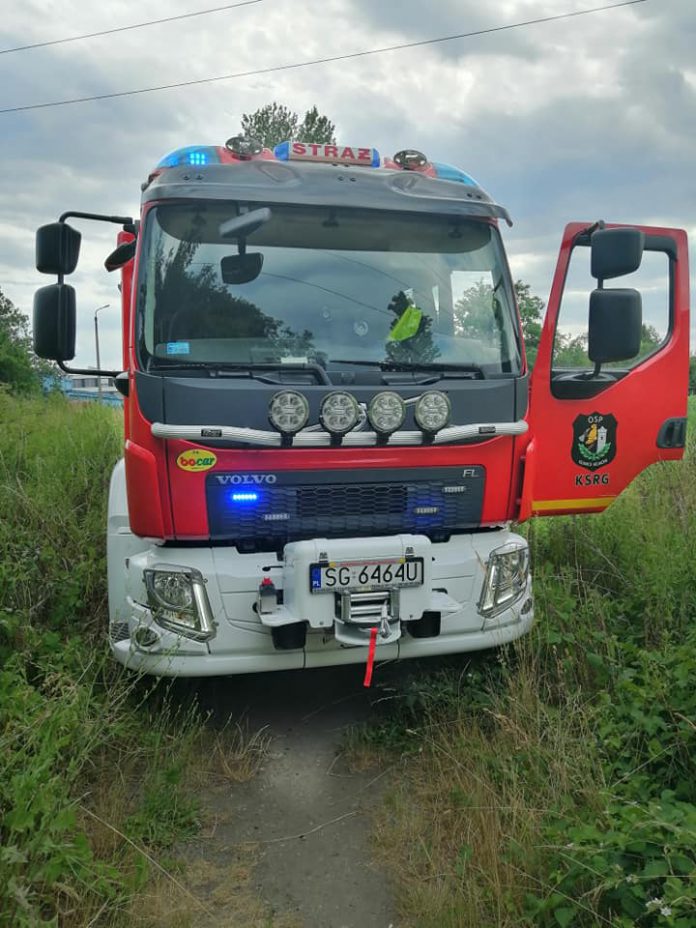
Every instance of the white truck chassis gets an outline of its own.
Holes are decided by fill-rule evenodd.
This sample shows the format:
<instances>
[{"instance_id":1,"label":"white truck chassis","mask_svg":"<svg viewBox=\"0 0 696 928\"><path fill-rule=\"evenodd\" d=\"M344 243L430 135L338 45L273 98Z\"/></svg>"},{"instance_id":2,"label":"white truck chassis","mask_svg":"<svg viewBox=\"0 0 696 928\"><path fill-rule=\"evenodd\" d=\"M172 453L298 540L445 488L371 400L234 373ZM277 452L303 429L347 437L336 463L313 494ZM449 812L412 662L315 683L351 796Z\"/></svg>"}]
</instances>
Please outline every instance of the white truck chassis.
<instances>
[{"instance_id":1,"label":"white truck chassis","mask_svg":"<svg viewBox=\"0 0 696 928\"><path fill-rule=\"evenodd\" d=\"M130 530L127 511L124 462L120 461L114 469L109 493L107 546L110 644L115 658L129 669L164 676L209 676L317 667L366 662L371 627L378 627L376 660L433 656L491 648L521 637L531 626L534 614L526 541L506 527L488 531L457 535L442 543L433 543L423 534L312 540L287 544L279 560L277 552L240 553L232 546L171 546L135 536ZM316 562L379 561L390 558L423 560L422 584L375 592L311 593L309 586L309 565ZM146 581L148 571L170 567L197 576L199 607L207 616L206 633L174 631L159 622ZM523 579L498 602L484 600L495 577L494 563L501 550L523 558ZM308 623L304 646L283 651L274 646L273 629ZM437 635L416 638L417 621L424 615L439 616ZM263 579L275 593L271 598L260 595Z\"/></svg>"}]
</instances>

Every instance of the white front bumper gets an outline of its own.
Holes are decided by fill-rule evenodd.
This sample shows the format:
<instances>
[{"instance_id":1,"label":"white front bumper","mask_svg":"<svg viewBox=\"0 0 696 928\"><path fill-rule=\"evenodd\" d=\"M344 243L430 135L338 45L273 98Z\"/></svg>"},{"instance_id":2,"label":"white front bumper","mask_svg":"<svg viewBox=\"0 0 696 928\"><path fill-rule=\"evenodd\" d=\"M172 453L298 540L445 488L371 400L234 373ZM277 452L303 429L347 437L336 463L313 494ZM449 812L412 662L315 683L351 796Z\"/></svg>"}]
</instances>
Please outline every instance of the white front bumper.
<instances>
[{"instance_id":1,"label":"white front bumper","mask_svg":"<svg viewBox=\"0 0 696 928\"><path fill-rule=\"evenodd\" d=\"M433 544L423 536L400 535L374 538L320 539L287 545L282 562L275 553L241 554L233 547L184 548L148 547L122 557L127 546L112 538L109 550L111 644L114 655L124 665L143 672L169 676L209 676L365 662L370 622L343 618L334 594L311 594L307 566L324 554L329 561L411 556L424 558L424 585L400 590L384 611L377 651L377 660L437 655L478 650L503 644L524 634L533 623L531 584L513 605L486 621L477 609L488 557L493 550L513 540L525 544L521 536L502 530L453 537L449 542ZM157 626L148 607L142 570L168 562L198 569L206 579L206 590L216 622L216 635L208 642L197 642ZM272 627L307 622L306 644L299 650L275 650L272 637ZM424 612L440 614L440 629L437 637L412 637L408 629ZM282 600L271 611L259 613L258 589L265 576L271 579ZM139 647L133 635L142 627L152 628L159 638L152 647Z\"/></svg>"}]
</instances>

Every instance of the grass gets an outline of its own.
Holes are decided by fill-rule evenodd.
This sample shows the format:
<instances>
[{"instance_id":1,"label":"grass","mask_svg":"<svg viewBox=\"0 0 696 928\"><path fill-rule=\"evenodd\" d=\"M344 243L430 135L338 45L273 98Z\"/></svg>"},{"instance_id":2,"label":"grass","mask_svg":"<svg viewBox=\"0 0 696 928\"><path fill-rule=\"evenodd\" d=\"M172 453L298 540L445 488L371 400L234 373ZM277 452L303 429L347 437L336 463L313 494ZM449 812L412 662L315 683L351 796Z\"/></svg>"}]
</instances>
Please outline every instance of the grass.
<instances>
[{"instance_id":1,"label":"grass","mask_svg":"<svg viewBox=\"0 0 696 928\"><path fill-rule=\"evenodd\" d=\"M695 927L696 775L696 690L693 685L696 638L696 463L692 446L687 462L653 467L601 517L543 519L527 527L534 559L538 622L531 636L495 654L415 666L409 680L384 693L374 725L349 733L345 743L360 764L379 757L395 768L375 836L376 852L393 875L401 927L532 926ZM0 393L3 441L0 447L0 924L20 928L47 924L64 928L186 928L210 925L291 926L257 899L252 878L257 849L216 847L215 826L198 800L203 788L222 788L253 776L264 758L268 739L234 723L220 733L206 727L192 699L171 699L169 685L125 676L107 657L103 630L106 623L104 529L108 474L120 451L120 417L108 409L42 399L16 400Z\"/></svg>"},{"instance_id":2,"label":"grass","mask_svg":"<svg viewBox=\"0 0 696 928\"><path fill-rule=\"evenodd\" d=\"M420 668L397 690L386 693L377 721L348 735L347 745L361 765L368 755L399 768L379 817L376 838L377 853L392 874L404 924L425 928L463 928L467 926L668 926L691 928L696 925L696 698L693 682L696 643L696 464L693 441L686 462L654 466L602 516L538 520L527 527L534 560L537 623L532 635L499 652L453 662L449 670Z\"/></svg>"},{"instance_id":3,"label":"grass","mask_svg":"<svg viewBox=\"0 0 696 928\"><path fill-rule=\"evenodd\" d=\"M141 928L171 924L163 915L172 893L182 896L175 915L178 926L198 925L202 907L180 872L178 852L182 841L206 825L199 798L203 784L241 781L254 775L263 757L267 739L233 724L223 732L210 731L194 705L169 697L169 684L140 680L119 670L107 655L104 532L107 488L111 467L121 452L120 416L105 407L70 405L60 398L19 400L0 393L3 439L0 449L0 924L15 928L137 925Z\"/></svg>"}]
</instances>

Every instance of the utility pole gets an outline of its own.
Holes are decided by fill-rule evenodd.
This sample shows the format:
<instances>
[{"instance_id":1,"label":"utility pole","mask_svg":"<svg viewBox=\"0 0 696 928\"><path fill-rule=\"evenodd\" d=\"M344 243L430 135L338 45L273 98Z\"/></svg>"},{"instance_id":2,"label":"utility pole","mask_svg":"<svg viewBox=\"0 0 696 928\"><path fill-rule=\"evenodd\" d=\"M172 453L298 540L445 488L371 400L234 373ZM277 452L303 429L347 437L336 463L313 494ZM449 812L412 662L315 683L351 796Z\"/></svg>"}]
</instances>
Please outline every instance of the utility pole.
<instances>
[{"instance_id":1,"label":"utility pole","mask_svg":"<svg viewBox=\"0 0 696 928\"><path fill-rule=\"evenodd\" d=\"M98 312L109 307L111 304L104 304L96 309L94 313L95 342L96 350L96 361L97 371L101 370L99 345L98 324L97 316ZM101 378L98 373L97 376L98 394L100 401L102 398L102 387Z\"/></svg>"}]
</instances>

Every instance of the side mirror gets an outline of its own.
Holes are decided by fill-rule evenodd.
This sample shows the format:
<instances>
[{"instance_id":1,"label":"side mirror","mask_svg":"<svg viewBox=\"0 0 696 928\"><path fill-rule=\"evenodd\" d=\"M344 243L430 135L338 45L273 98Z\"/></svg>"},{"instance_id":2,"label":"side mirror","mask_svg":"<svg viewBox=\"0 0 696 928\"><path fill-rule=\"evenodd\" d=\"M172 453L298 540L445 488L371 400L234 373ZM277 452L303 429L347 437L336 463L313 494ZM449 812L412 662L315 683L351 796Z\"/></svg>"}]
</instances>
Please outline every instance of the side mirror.
<instances>
[{"instance_id":1,"label":"side mirror","mask_svg":"<svg viewBox=\"0 0 696 928\"><path fill-rule=\"evenodd\" d=\"M243 284L256 279L261 272L264 258L263 253L249 253L247 254L224 256L221 261L221 273L223 281L227 284Z\"/></svg>"},{"instance_id":2,"label":"side mirror","mask_svg":"<svg viewBox=\"0 0 696 928\"><path fill-rule=\"evenodd\" d=\"M591 275L600 280L606 280L632 273L640 267L645 243L645 235L641 230L627 227L622 228L600 229L594 232L591 237Z\"/></svg>"},{"instance_id":3,"label":"side mirror","mask_svg":"<svg viewBox=\"0 0 696 928\"><path fill-rule=\"evenodd\" d=\"M76 316L76 300L74 288L66 284L54 284L39 289L35 294L33 313L33 345L35 354L44 359L62 362L72 360L75 354Z\"/></svg>"},{"instance_id":4,"label":"side mirror","mask_svg":"<svg viewBox=\"0 0 696 928\"><path fill-rule=\"evenodd\" d=\"M603 289L592 291L590 297L588 343L588 355L591 361L598 365L606 363L632 359L638 355L640 351L642 328L642 301L640 292L633 289Z\"/></svg>"},{"instance_id":5,"label":"side mirror","mask_svg":"<svg viewBox=\"0 0 696 928\"><path fill-rule=\"evenodd\" d=\"M111 272L120 268L126 264L134 257L136 250L136 239L120 244L114 249L104 261L104 265L107 271Z\"/></svg>"},{"instance_id":6,"label":"side mirror","mask_svg":"<svg viewBox=\"0 0 696 928\"><path fill-rule=\"evenodd\" d=\"M79 255L82 234L64 222L57 222L40 227L36 234L36 269L43 273L61 275L71 274L77 266Z\"/></svg>"}]
</instances>

